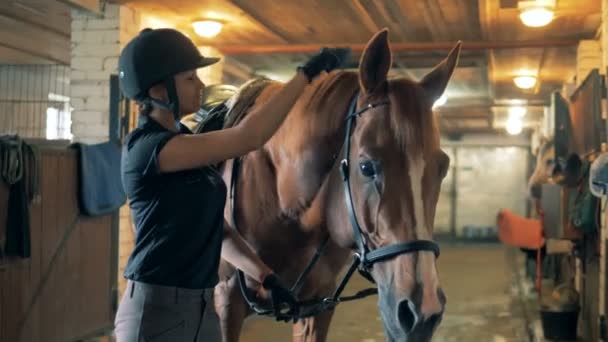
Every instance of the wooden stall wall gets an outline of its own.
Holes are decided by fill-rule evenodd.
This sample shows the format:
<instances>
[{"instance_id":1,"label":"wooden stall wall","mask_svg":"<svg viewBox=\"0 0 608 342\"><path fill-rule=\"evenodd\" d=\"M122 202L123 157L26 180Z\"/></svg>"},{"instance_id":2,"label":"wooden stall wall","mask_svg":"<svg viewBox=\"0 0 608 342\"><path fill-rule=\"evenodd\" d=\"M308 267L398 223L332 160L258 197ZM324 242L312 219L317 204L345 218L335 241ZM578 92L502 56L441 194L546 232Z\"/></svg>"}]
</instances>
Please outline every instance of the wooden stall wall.
<instances>
[{"instance_id":1,"label":"wooden stall wall","mask_svg":"<svg viewBox=\"0 0 608 342\"><path fill-rule=\"evenodd\" d=\"M78 216L77 189L77 159L76 151L64 147L50 147L40 146L40 198L30 205L31 228L31 257L24 259L13 257L3 257L0 262L0 341L23 342L37 341L54 342L76 341L112 329L116 303L117 215L109 215L93 218ZM0 237L4 239L8 193L8 187L0 180ZM71 234L66 234L77 216L78 220Z\"/></svg>"}]
</instances>

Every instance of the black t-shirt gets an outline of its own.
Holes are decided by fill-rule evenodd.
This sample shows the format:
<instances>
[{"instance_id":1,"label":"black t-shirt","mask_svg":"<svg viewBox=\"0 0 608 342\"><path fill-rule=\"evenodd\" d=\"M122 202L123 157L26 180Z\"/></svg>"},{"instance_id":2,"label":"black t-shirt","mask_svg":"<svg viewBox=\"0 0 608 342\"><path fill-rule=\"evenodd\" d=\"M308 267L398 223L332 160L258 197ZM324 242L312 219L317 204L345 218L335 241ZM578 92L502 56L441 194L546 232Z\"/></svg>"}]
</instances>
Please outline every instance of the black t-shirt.
<instances>
[{"instance_id":1,"label":"black t-shirt","mask_svg":"<svg viewBox=\"0 0 608 342\"><path fill-rule=\"evenodd\" d=\"M224 220L223 213L226 196L226 187L219 173L210 167L169 173L159 173L158 154L166 143L179 133L171 132L149 117L141 115L138 127L127 136L123 149L121 170L123 186L128 196L135 227L135 245L124 272L125 278L152 284L198 289L214 287L218 281L218 270L221 248ZM180 125L180 133L192 134L186 126Z\"/></svg>"}]
</instances>

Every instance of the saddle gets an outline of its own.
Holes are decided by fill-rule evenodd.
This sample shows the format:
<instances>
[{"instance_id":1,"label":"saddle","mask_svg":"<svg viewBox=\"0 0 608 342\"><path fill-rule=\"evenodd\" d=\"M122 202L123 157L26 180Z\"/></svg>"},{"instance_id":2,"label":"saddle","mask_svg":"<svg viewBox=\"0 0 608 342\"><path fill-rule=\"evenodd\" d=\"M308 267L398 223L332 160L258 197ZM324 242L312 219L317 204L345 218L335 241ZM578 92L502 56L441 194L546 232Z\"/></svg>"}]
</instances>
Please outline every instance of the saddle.
<instances>
[{"instance_id":1,"label":"saddle","mask_svg":"<svg viewBox=\"0 0 608 342\"><path fill-rule=\"evenodd\" d=\"M194 119L197 123L192 131L195 133L204 133L234 126L240 122L245 116L249 109L254 105L257 98L262 91L270 84L275 81L264 78L256 78L246 83L234 93L227 97L229 93L225 91L222 93L225 97L220 102L218 97L212 98L214 106L208 109L204 104L199 111L195 114L196 118ZM223 161L214 166L219 169L223 164Z\"/></svg>"},{"instance_id":2,"label":"saddle","mask_svg":"<svg viewBox=\"0 0 608 342\"><path fill-rule=\"evenodd\" d=\"M204 102L202 107L196 114L195 120L198 124L193 131L197 134L234 126L240 122L245 116L248 110L254 105L257 98L262 91L270 84L274 81L262 77L250 80L233 93L225 91L214 97L208 96L209 103Z\"/></svg>"}]
</instances>

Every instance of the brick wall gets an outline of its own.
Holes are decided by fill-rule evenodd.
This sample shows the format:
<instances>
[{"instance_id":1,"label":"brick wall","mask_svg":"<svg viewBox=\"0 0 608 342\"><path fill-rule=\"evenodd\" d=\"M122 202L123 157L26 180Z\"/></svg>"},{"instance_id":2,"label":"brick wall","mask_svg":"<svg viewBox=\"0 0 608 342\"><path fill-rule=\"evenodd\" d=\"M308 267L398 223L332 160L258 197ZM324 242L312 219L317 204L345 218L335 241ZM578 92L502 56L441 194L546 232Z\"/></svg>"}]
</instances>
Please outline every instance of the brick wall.
<instances>
[{"instance_id":1,"label":"brick wall","mask_svg":"<svg viewBox=\"0 0 608 342\"><path fill-rule=\"evenodd\" d=\"M76 10L72 10L72 25L71 104L74 109L72 115L72 132L74 136L74 140L89 143L107 141L109 128L109 110L110 76L117 73L118 60L121 50L128 41L140 31L140 17L138 13L126 6L107 4L102 19ZM124 291L126 283L122 275L127 261L133 247L133 234L129 208L126 204L120 211L119 238L119 267L118 271L119 297Z\"/></svg>"},{"instance_id":2,"label":"brick wall","mask_svg":"<svg viewBox=\"0 0 608 342\"><path fill-rule=\"evenodd\" d=\"M603 73L601 69L602 65L602 57L601 40L581 40L577 48L576 75L576 86L580 85L584 80L592 69L598 68Z\"/></svg>"},{"instance_id":3,"label":"brick wall","mask_svg":"<svg viewBox=\"0 0 608 342\"><path fill-rule=\"evenodd\" d=\"M75 141L90 143L108 140L110 79L110 75L116 73L118 60L122 46L139 31L139 22L137 13L125 6L107 4L102 18L76 10L72 10L71 39L72 46L71 57L71 103L73 108L72 119L72 132Z\"/></svg>"}]
</instances>

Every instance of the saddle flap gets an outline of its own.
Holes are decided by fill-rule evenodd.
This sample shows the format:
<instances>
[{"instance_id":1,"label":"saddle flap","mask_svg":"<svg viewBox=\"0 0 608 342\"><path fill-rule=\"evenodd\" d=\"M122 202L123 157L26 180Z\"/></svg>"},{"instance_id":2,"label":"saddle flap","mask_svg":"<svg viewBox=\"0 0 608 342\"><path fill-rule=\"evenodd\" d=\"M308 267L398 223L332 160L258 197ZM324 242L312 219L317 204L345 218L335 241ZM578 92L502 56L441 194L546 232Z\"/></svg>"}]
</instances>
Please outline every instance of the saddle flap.
<instances>
[{"instance_id":1,"label":"saddle flap","mask_svg":"<svg viewBox=\"0 0 608 342\"><path fill-rule=\"evenodd\" d=\"M72 144L72 147L78 149L78 195L80 210L84 215L91 216L100 216L112 213L120 208L126 201L126 195L122 186L120 171L121 155L120 147L111 142L90 145L81 143Z\"/></svg>"}]
</instances>

